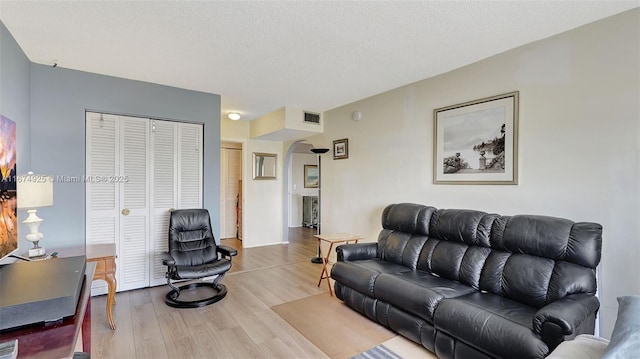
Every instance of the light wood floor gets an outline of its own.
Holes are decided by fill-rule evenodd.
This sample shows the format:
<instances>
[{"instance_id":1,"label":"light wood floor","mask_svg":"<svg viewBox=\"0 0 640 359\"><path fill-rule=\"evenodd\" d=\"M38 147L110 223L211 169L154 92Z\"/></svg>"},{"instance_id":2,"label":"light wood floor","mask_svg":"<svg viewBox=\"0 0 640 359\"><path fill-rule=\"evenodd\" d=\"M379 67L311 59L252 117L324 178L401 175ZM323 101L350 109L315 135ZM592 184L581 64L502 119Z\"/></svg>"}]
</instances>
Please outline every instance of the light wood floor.
<instances>
[{"instance_id":1,"label":"light wood floor","mask_svg":"<svg viewBox=\"0 0 640 359\"><path fill-rule=\"evenodd\" d=\"M164 295L168 290L166 285L157 287L118 293L114 313L117 329L113 331L109 329L104 309L106 296L92 297L92 358L253 358L327 358L324 353L275 313L270 307L327 291L326 285L316 288L321 266L310 262L315 253L316 241L312 236L316 230L296 228L290 231L290 244L246 249L242 249L239 241L232 239L224 239L221 244L237 248L240 254L232 260L232 269L222 281L228 287L228 295L222 301L204 308L192 309L174 309L164 304Z\"/></svg>"}]
</instances>

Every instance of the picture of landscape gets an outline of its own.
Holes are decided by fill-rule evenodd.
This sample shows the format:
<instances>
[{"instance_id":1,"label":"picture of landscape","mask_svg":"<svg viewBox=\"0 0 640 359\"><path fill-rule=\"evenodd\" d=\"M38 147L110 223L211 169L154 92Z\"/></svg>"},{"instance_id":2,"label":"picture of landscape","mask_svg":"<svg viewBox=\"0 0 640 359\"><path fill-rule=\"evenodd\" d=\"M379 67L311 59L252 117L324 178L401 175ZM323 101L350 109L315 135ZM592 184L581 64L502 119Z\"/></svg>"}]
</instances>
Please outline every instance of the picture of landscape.
<instances>
[{"instance_id":1,"label":"picture of landscape","mask_svg":"<svg viewBox=\"0 0 640 359\"><path fill-rule=\"evenodd\" d=\"M503 94L440 108L434 110L434 184L517 184L518 162L517 144L518 140L518 126L519 92L514 92Z\"/></svg>"},{"instance_id":2,"label":"picture of landscape","mask_svg":"<svg viewBox=\"0 0 640 359\"><path fill-rule=\"evenodd\" d=\"M307 188L318 188L319 178L319 173L318 166L316 165L304 165L304 187Z\"/></svg>"},{"instance_id":3,"label":"picture of landscape","mask_svg":"<svg viewBox=\"0 0 640 359\"><path fill-rule=\"evenodd\" d=\"M505 124L506 110L503 106L443 118L442 125L444 130L443 167L443 173L469 174L474 173L505 173Z\"/></svg>"},{"instance_id":4,"label":"picture of landscape","mask_svg":"<svg viewBox=\"0 0 640 359\"><path fill-rule=\"evenodd\" d=\"M16 176L16 124L12 121L4 116L0 115L0 217L0 259L17 249L18 228L17 217L17 202L16 191L17 187Z\"/></svg>"}]
</instances>

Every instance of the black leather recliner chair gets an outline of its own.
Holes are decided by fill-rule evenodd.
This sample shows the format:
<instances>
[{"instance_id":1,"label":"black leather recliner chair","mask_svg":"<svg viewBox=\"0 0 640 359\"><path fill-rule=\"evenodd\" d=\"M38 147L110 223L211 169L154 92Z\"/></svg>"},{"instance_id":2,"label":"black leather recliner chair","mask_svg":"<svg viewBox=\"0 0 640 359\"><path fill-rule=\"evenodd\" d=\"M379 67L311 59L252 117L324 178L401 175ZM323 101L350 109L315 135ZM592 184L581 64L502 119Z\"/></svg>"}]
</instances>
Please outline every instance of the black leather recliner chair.
<instances>
[{"instance_id":1,"label":"black leather recliner chair","mask_svg":"<svg viewBox=\"0 0 640 359\"><path fill-rule=\"evenodd\" d=\"M166 275L168 285L173 289L164 296L166 304L173 307L182 308L193 308L206 306L223 299L227 293L226 287L220 283L225 274L231 267L231 257L237 255L237 250L221 245L216 245L211 226L209 212L205 209L185 209L172 211L170 216L169 231L169 252L164 255L162 262L168 267ZM180 292L186 290L193 290L199 287L206 287L213 288L216 293L212 296L202 299L187 301L179 300ZM187 280L204 278L217 275L213 282L197 282L177 287L173 284L171 280Z\"/></svg>"}]
</instances>

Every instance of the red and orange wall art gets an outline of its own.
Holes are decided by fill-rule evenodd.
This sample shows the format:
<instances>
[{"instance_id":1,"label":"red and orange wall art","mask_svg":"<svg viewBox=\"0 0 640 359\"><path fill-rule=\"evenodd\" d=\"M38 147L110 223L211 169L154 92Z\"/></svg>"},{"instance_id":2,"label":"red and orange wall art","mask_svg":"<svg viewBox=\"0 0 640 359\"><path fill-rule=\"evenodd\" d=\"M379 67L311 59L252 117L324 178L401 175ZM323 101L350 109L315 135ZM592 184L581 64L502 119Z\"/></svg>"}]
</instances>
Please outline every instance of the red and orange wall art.
<instances>
[{"instance_id":1,"label":"red and orange wall art","mask_svg":"<svg viewBox=\"0 0 640 359\"><path fill-rule=\"evenodd\" d=\"M17 206L16 147L16 123L4 116L0 115L0 217L0 258L1 258L16 250L18 246L17 239L18 239Z\"/></svg>"}]
</instances>

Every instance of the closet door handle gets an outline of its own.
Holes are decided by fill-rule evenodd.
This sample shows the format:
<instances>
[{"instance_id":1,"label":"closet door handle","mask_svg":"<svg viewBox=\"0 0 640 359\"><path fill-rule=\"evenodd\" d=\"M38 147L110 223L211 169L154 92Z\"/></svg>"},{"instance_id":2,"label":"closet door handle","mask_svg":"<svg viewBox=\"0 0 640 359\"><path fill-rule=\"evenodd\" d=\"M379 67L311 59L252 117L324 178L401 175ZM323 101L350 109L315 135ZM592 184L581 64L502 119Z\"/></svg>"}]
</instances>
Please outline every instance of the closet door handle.
<instances>
[{"instance_id":1,"label":"closet door handle","mask_svg":"<svg viewBox=\"0 0 640 359\"><path fill-rule=\"evenodd\" d=\"M130 214L130 210L126 208L121 211L122 215L126 216Z\"/></svg>"}]
</instances>

